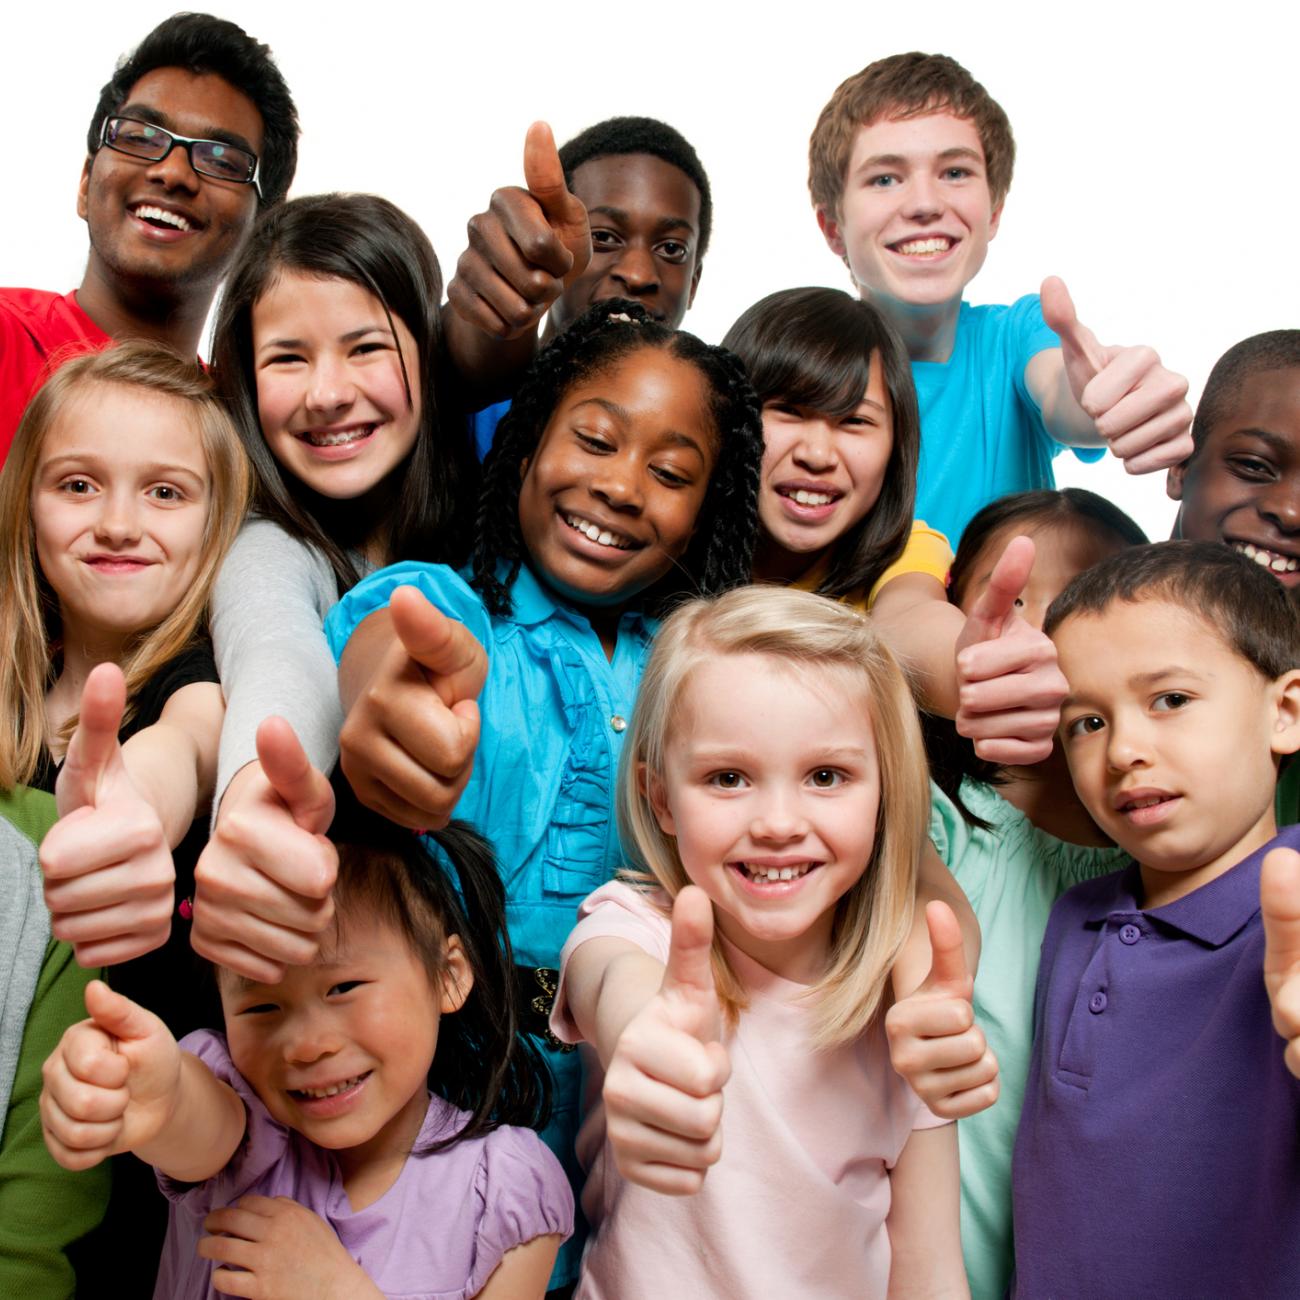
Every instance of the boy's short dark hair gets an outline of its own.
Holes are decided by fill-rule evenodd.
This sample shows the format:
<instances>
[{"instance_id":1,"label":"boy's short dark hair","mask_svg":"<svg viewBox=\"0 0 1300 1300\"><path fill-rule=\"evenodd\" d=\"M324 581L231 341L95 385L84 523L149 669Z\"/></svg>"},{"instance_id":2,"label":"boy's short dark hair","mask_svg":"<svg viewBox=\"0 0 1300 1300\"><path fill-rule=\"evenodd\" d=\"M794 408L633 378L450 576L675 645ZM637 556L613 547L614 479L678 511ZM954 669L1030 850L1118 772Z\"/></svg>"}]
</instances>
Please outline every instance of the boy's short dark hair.
<instances>
[{"instance_id":1,"label":"boy's short dark hair","mask_svg":"<svg viewBox=\"0 0 1300 1300\"><path fill-rule=\"evenodd\" d=\"M558 151L567 185L572 186L574 171L584 163L603 157L642 154L652 155L682 171L695 184L700 196L698 261L703 259L709 244L712 222L711 190L707 174L693 146L672 126L653 118L636 116L618 116L601 121L587 128L564 144Z\"/></svg>"},{"instance_id":2,"label":"boy's short dark hair","mask_svg":"<svg viewBox=\"0 0 1300 1300\"><path fill-rule=\"evenodd\" d=\"M914 52L879 59L842 83L822 111L810 140L809 183L813 205L837 215L857 129L883 119L903 119L946 111L971 121L978 133L985 156L989 189L994 208L1000 204L1009 190L1014 164L1015 144L1007 114L967 70L949 56Z\"/></svg>"},{"instance_id":3,"label":"boy's short dark hair","mask_svg":"<svg viewBox=\"0 0 1300 1300\"><path fill-rule=\"evenodd\" d=\"M1282 329L1258 334L1233 345L1213 366L1197 408L1192 428L1195 453L1199 451L1212 430L1224 417L1231 404L1236 401L1245 383L1258 373L1274 370L1300 367L1300 329Z\"/></svg>"},{"instance_id":4,"label":"boy's short dark hair","mask_svg":"<svg viewBox=\"0 0 1300 1300\"><path fill-rule=\"evenodd\" d=\"M273 59L269 47L251 37L235 23L203 13L178 13L158 24L120 64L111 80L103 88L87 135L87 150L92 155L98 150L103 122L123 106L133 86L145 75L160 68L179 67L196 74L212 74L222 77L251 101L262 116L264 136L260 162L261 209L273 207L285 197L296 170L299 127L296 108L283 77Z\"/></svg>"},{"instance_id":5,"label":"boy's short dark hair","mask_svg":"<svg viewBox=\"0 0 1300 1300\"><path fill-rule=\"evenodd\" d=\"M1233 650L1271 681L1300 666L1300 614L1285 588L1257 563L1222 543L1179 540L1126 549L1077 576L1050 605L1043 628L1049 636L1071 616L1102 613L1117 600L1134 604L1157 599L1187 610L1202 619Z\"/></svg>"}]
</instances>

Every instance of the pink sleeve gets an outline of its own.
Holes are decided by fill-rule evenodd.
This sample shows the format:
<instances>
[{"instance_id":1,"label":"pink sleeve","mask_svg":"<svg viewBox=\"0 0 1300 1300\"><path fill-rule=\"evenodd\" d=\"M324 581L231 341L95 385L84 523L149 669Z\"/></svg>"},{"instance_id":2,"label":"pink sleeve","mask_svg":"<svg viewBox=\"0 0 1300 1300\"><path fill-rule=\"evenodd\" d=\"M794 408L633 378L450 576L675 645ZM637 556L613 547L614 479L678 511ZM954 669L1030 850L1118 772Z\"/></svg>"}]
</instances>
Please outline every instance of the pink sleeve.
<instances>
[{"instance_id":1,"label":"pink sleeve","mask_svg":"<svg viewBox=\"0 0 1300 1300\"><path fill-rule=\"evenodd\" d=\"M620 881L604 884L586 899L579 908L579 919L564 946L561 957L561 974L550 1020L550 1029L562 1042L575 1043L583 1040L568 1010L565 982L569 959L581 944L594 938L618 938L628 941L658 961L667 963L671 933L668 915L672 903L661 889L641 889Z\"/></svg>"},{"instance_id":2,"label":"pink sleeve","mask_svg":"<svg viewBox=\"0 0 1300 1300\"><path fill-rule=\"evenodd\" d=\"M201 1216L213 1208L230 1204L260 1180L284 1155L288 1147L288 1129L273 1118L231 1061L224 1036L211 1030L197 1030L181 1040L180 1046L203 1062L217 1078L233 1087L245 1105L247 1124L243 1141L226 1167L207 1181L197 1184L179 1182L160 1172L156 1172L159 1187L171 1202L188 1213Z\"/></svg>"}]
</instances>

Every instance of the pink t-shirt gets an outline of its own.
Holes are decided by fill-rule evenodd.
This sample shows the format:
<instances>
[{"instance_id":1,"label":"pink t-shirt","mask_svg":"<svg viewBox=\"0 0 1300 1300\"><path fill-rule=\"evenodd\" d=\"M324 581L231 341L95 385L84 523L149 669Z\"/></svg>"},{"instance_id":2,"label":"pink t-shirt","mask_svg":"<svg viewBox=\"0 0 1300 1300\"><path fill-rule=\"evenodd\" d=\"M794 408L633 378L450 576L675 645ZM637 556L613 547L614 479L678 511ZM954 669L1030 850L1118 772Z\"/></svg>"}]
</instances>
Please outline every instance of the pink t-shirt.
<instances>
[{"instance_id":1,"label":"pink t-shirt","mask_svg":"<svg viewBox=\"0 0 1300 1300\"><path fill-rule=\"evenodd\" d=\"M673 1295L754 1300L771 1296L853 1300L886 1294L891 1252L885 1223L890 1207L890 1173L913 1129L941 1125L891 1067L883 1029L878 1024L851 1045L819 1053L811 1047L812 1015L804 987L779 978L728 945L728 956L752 1000L734 1032L724 1036L733 1071L724 1091L723 1154L696 1197L666 1197L622 1180L605 1137L599 1062L585 1045L589 1109L578 1139L578 1157L589 1176L580 1199L592 1229L575 1300L656 1300ZM580 1039L566 1006L565 973L571 953L589 938L624 938L660 961L667 961L670 937L666 895L616 882L601 887L583 903L578 924L566 944L551 1026L562 1040Z\"/></svg>"}]
</instances>

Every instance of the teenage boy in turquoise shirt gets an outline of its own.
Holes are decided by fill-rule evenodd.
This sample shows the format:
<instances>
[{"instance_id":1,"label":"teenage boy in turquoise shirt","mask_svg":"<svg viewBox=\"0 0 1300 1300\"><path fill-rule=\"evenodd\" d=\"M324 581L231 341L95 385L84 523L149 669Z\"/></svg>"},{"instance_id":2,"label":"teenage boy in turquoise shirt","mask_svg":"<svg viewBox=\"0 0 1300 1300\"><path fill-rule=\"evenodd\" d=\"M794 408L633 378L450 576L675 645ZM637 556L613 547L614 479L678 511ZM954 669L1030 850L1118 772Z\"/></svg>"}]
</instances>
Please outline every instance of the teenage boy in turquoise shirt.
<instances>
[{"instance_id":1,"label":"teenage boy in turquoise shirt","mask_svg":"<svg viewBox=\"0 0 1300 1300\"><path fill-rule=\"evenodd\" d=\"M1148 347L1105 347L1078 321L1066 287L1055 278L1010 306L970 306L962 296L980 269L996 232L1013 171L1014 142L1005 113L965 69L947 56L912 53L882 59L842 83L823 111L810 141L810 188L818 221L828 245L848 266L861 296L877 307L901 333L913 363L923 424L916 513L957 542L968 520L980 507L1005 494L1053 485L1051 460L1066 445L1088 460L1107 444L1133 474L1176 465L1191 453L1186 379L1167 370Z\"/></svg>"}]
</instances>

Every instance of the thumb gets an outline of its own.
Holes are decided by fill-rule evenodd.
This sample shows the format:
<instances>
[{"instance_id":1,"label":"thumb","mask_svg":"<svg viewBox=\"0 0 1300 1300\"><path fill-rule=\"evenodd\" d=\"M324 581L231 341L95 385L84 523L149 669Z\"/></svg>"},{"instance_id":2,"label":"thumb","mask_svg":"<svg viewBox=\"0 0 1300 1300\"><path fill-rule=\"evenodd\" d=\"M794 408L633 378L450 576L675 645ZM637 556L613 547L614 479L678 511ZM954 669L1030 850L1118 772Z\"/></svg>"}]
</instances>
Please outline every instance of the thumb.
<instances>
[{"instance_id":1,"label":"thumb","mask_svg":"<svg viewBox=\"0 0 1300 1300\"><path fill-rule=\"evenodd\" d=\"M88 1014L99 1028L116 1040L143 1040L153 1035L161 1023L158 1017L111 988L102 980L94 980L87 984L85 991L85 1005Z\"/></svg>"},{"instance_id":2,"label":"thumb","mask_svg":"<svg viewBox=\"0 0 1300 1300\"><path fill-rule=\"evenodd\" d=\"M524 154L524 174L525 184L556 236L574 258L573 263L565 277L566 284L585 269L591 258L591 233L585 205L568 189L562 164L549 124L538 121L531 125L526 136Z\"/></svg>"},{"instance_id":3,"label":"thumb","mask_svg":"<svg viewBox=\"0 0 1300 1300\"><path fill-rule=\"evenodd\" d=\"M257 754L265 776L299 827L313 834L326 834L335 811L334 795L328 779L311 764L290 724L280 717L269 717L262 722L256 733Z\"/></svg>"},{"instance_id":4,"label":"thumb","mask_svg":"<svg viewBox=\"0 0 1300 1300\"><path fill-rule=\"evenodd\" d=\"M1293 971L1300 968L1300 853L1288 848L1278 848L1267 854L1262 865L1260 884L1261 912L1265 936L1264 973L1272 995L1274 984Z\"/></svg>"},{"instance_id":5,"label":"thumb","mask_svg":"<svg viewBox=\"0 0 1300 1300\"><path fill-rule=\"evenodd\" d=\"M1079 322L1073 301L1064 282L1059 277L1048 277L1041 286L1040 302L1045 322L1060 338L1065 363L1072 390L1077 400L1086 384L1105 366L1105 358L1094 334Z\"/></svg>"},{"instance_id":6,"label":"thumb","mask_svg":"<svg viewBox=\"0 0 1300 1300\"><path fill-rule=\"evenodd\" d=\"M926 906L926 921L930 939L932 958L930 971L919 992L931 992L942 989L954 992L969 1000L972 992L970 975L965 953L962 933L955 914L946 903L935 899Z\"/></svg>"},{"instance_id":7,"label":"thumb","mask_svg":"<svg viewBox=\"0 0 1300 1300\"><path fill-rule=\"evenodd\" d=\"M400 587L394 591L390 604L393 626L408 655L427 671L440 698L450 707L461 701L476 699L486 677L487 665L486 652L467 627L443 614L416 589Z\"/></svg>"},{"instance_id":8,"label":"thumb","mask_svg":"<svg viewBox=\"0 0 1300 1300\"><path fill-rule=\"evenodd\" d=\"M113 764L121 761L118 737L126 702L125 682L121 669L114 663L103 663L92 669L83 688L78 723L70 742L57 787L60 814L64 815L82 806L94 805L101 780Z\"/></svg>"},{"instance_id":9,"label":"thumb","mask_svg":"<svg viewBox=\"0 0 1300 1300\"><path fill-rule=\"evenodd\" d=\"M698 887L688 886L680 891L674 903L671 924L671 944L661 989L665 992L682 992L688 995L715 997L715 985L711 960L711 953L714 922L712 904L707 895Z\"/></svg>"},{"instance_id":10,"label":"thumb","mask_svg":"<svg viewBox=\"0 0 1300 1300\"><path fill-rule=\"evenodd\" d=\"M1002 635L1015 611L1015 602L1022 594L1031 574L1035 557L1035 544L1028 536L1017 536L1008 542L993 570L986 586L969 613L957 644L958 650L975 643L997 639Z\"/></svg>"}]
</instances>

